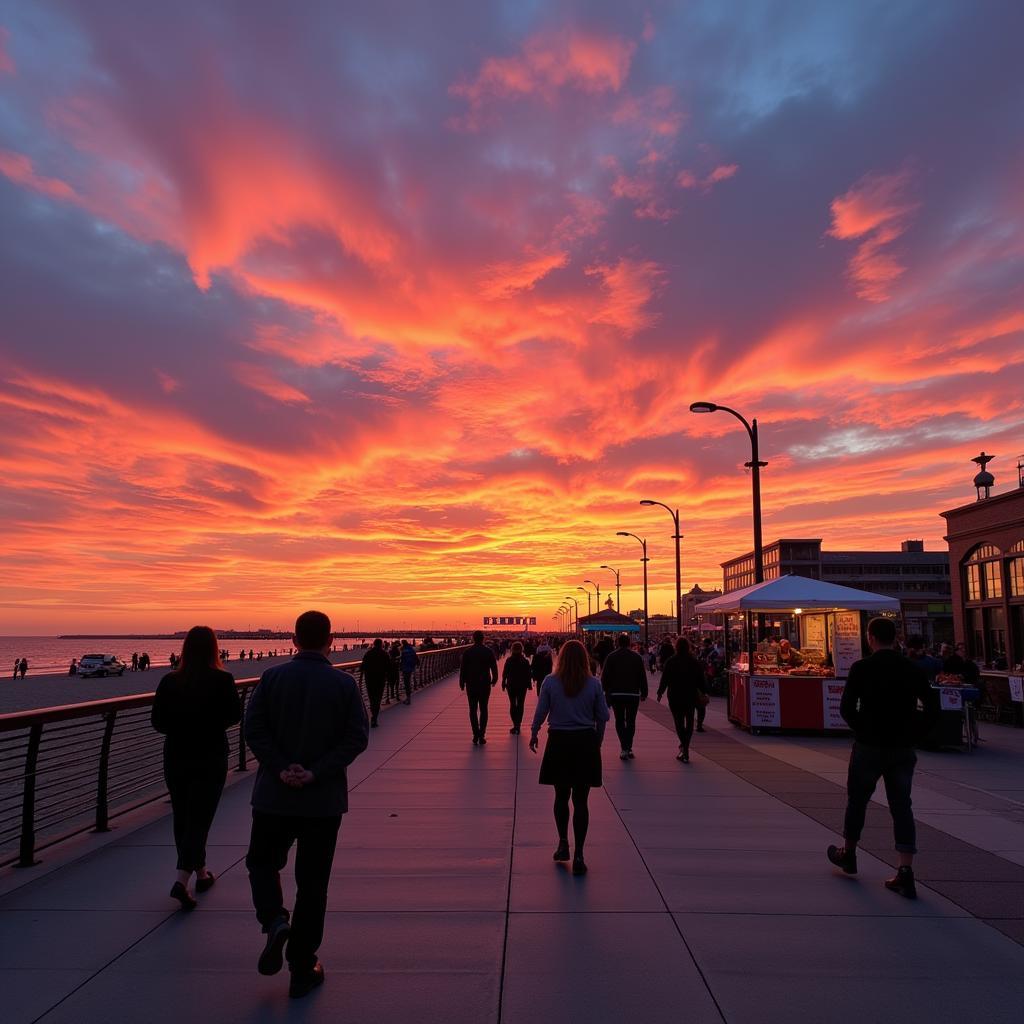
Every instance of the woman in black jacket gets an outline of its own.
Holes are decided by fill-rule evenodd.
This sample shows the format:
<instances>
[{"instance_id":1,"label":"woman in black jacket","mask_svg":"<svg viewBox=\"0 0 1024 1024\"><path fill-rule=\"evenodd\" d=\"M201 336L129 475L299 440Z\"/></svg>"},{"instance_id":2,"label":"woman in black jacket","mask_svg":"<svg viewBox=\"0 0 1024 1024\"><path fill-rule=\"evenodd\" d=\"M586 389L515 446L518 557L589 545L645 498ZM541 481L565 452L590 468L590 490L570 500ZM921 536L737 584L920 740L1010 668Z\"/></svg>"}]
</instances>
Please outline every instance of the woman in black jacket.
<instances>
[{"instance_id":1,"label":"woman in black jacket","mask_svg":"<svg viewBox=\"0 0 1024 1024\"><path fill-rule=\"evenodd\" d=\"M532 674L531 664L523 652L523 644L517 641L512 644L511 651L503 666L501 687L507 692L509 699L510 715L512 723L511 734L519 734L524 713L525 699L526 692L531 688Z\"/></svg>"},{"instance_id":2,"label":"woman in black jacket","mask_svg":"<svg viewBox=\"0 0 1024 1024\"><path fill-rule=\"evenodd\" d=\"M232 674L222 670L217 637L211 628L197 625L187 633L177 668L162 678L155 695L151 718L153 727L164 736L164 773L172 804L174 838L177 851L177 878L169 894L188 910L198 905L188 887L192 874L196 875L195 892L206 892L216 880L206 867L206 842L226 779L228 752L226 729L241 720L241 704Z\"/></svg>"},{"instance_id":3,"label":"woman in black jacket","mask_svg":"<svg viewBox=\"0 0 1024 1024\"><path fill-rule=\"evenodd\" d=\"M693 732L695 711L698 701L704 700L704 670L700 661L693 655L690 643L685 637L680 637L676 644L675 653L664 662L660 684L657 693L659 703L664 693L668 691L668 701L680 743L677 759L684 763L689 763L689 747Z\"/></svg>"}]
</instances>

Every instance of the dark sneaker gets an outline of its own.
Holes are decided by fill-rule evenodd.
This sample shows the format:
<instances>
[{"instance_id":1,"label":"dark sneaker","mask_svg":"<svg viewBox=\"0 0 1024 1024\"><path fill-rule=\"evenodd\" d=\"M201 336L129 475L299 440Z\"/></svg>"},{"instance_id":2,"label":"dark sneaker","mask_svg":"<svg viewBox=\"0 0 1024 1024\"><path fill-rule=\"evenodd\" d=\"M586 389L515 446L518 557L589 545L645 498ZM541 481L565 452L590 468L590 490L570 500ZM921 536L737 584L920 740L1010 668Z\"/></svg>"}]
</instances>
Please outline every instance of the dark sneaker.
<instances>
[{"instance_id":1,"label":"dark sneaker","mask_svg":"<svg viewBox=\"0 0 1024 1024\"><path fill-rule=\"evenodd\" d=\"M273 975L279 972L283 965L283 951L290 935L290 925L287 917L280 917L268 928L265 948L259 957L258 970L261 975Z\"/></svg>"},{"instance_id":2,"label":"dark sneaker","mask_svg":"<svg viewBox=\"0 0 1024 1024\"><path fill-rule=\"evenodd\" d=\"M487 741L485 737L481 735L478 740L479 745L485 745Z\"/></svg>"},{"instance_id":3,"label":"dark sneaker","mask_svg":"<svg viewBox=\"0 0 1024 1024\"><path fill-rule=\"evenodd\" d=\"M309 972L292 972L288 995L292 998L302 998L314 989L324 983L325 976L322 964L318 961Z\"/></svg>"},{"instance_id":4,"label":"dark sneaker","mask_svg":"<svg viewBox=\"0 0 1024 1024\"><path fill-rule=\"evenodd\" d=\"M915 879L912 868L908 867L899 867L895 876L885 881L885 887L891 891L895 892L909 899L917 899Z\"/></svg>"},{"instance_id":5,"label":"dark sneaker","mask_svg":"<svg viewBox=\"0 0 1024 1024\"><path fill-rule=\"evenodd\" d=\"M579 876L585 875L587 872L587 867L583 858L582 855L577 854L573 859L572 866L572 874Z\"/></svg>"},{"instance_id":6,"label":"dark sneaker","mask_svg":"<svg viewBox=\"0 0 1024 1024\"><path fill-rule=\"evenodd\" d=\"M570 860L570 849L567 841L560 841L558 846L553 856L553 861L564 862Z\"/></svg>"},{"instance_id":7,"label":"dark sneaker","mask_svg":"<svg viewBox=\"0 0 1024 1024\"><path fill-rule=\"evenodd\" d=\"M480 741L478 736L474 736L472 741L474 745L478 745Z\"/></svg>"},{"instance_id":8,"label":"dark sneaker","mask_svg":"<svg viewBox=\"0 0 1024 1024\"><path fill-rule=\"evenodd\" d=\"M635 759L635 755L632 749L629 749L627 753L630 760Z\"/></svg>"},{"instance_id":9,"label":"dark sneaker","mask_svg":"<svg viewBox=\"0 0 1024 1024\"><path fill-rule=\"evenodd\" d=\"M856 851L847 851L845 847L841 848L831 844L827 849L827 856L830 862L836 866L841 868L845 873L853 875L857 873Z\"/></svg>"}]
</instances>

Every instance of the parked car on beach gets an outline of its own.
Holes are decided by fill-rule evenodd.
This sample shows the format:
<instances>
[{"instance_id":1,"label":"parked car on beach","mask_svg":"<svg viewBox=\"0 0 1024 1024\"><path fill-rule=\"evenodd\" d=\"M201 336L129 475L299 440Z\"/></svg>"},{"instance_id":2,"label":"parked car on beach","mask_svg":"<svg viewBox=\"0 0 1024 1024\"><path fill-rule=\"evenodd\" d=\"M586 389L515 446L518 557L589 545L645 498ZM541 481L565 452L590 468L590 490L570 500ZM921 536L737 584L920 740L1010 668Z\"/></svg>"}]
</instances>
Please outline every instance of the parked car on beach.
<instances>
[{"instance_id":1,"label":"parked car on beach","mask_svg":"<svg viewBox=\"0 0 1024 1024\"><path fill-rule=\"evenodd\" d=\"M115 655L109 654L86 654L79 661L77 674L81 677L105 677L113 675L122 676L126 669L127 665Z\"/></svg>"}]
</instances>

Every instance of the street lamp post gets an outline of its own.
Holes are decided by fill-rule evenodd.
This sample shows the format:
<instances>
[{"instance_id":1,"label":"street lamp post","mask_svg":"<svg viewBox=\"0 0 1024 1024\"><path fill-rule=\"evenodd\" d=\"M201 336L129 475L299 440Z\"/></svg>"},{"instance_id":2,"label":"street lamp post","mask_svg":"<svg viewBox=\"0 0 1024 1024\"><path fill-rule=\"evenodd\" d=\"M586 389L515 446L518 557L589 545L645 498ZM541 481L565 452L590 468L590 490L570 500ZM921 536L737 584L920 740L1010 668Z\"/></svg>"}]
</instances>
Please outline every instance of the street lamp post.
<instances>
[{"instance_id":1,"label":"street lamp post","mask_svg":"<svg viewBox=\"0 0 1024 1024\"><path fill-rule=\"evenodd\" d=\"M621 613L620 598L620 589L621 585L620 580L620 572L608 565L601 565L600 568L609 570L615 575L616 581L616 610Z\"/></svg>"},{"instance_id":2,"label":"street lamp post","mask_svg":"<svg viewBox=\"0 0 1024 1024\"><path fill-rule=\"evenodd\" d=\"M758 430L756 417L750 423L739 413L733 409L710 402L693 402L689 408L692 413L710 413L722 411L729 413L743 424L748 434L751 445L751 460L744 465L752 470L753 518L755 583L763 582L764 578L760 484L760 469L768 464L759 459Z\"/></svg>"},{"instance_id":3,"label":"street lamp post","mask_svg":"<svg viewBox=\"0 0 1024 1024\"><path fill-rule=\"evenodd\" d=\"M587 594L588 608L588 618L591 613L591 594L590 589L582 586L577 586L577 590L583 591Z\"/></svg>"},{"instance_id":4,"label":"street lamp post","mask_svg":"<svg viewBox=\"0 0 1024 1024\"><path fill-rule=\"evenodd\" d=\"M594 581L586 579L582 582L595 586L596 590L596 597L597 611L599 614L601 610L600 589L599 584Z\"/></svg>"},{"instance_id":5,"label":"street lamp post","mask_svg":"<svg viewBox=\"0 0 1024 1024\"><path fill-rule=\"evenodd\" d=\"M575 608L575 633L579 633L579 625L578 621L579 615L579 601L570 595L571 596L566 596L565 600L572 601Z\"/></svg>"},{"instance_id":6,"label":"street lamp post","mask_svg":"<svg viewBox=\"0 0 1024 1024\"><path fill-rule=\"evenodd\" d=\"M679 509L674 510L662 502L649 499L641 499L640 504L644 506L659 506L665 508L673 519L675 530L673 537L675 541L676 585L676 604L677 634L682 635L682 602L681 579L680 544L683 535L680 533Z\"/></svg>"},{"instance_id":7,"label":"street lamp post","mask_svg":"<svg viewBox=\"0 0 1024 1024\"><path fill-rule=\"evenodd\" d=\"M647 566L648 560L646 539L641 538L635 534L625 531L617 531L617 536L631 537L637 540L642 546L643 580L644 612L644 648L648 648L649 642L648 590L648 579Z\"/></svg>"}]
</instances>

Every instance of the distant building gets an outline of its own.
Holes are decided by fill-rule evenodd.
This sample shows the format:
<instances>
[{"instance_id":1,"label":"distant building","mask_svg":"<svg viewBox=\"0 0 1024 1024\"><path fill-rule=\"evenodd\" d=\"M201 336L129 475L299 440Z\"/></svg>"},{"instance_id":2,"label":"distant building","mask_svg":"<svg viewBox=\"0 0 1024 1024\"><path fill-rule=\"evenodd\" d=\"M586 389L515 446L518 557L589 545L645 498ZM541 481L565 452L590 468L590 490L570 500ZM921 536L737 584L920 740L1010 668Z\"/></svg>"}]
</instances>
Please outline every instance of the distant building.
<instances>
[{"instance_id":1,"label":"distant building","mask_svg":"<svg viewBox=\"0 0 1024 1024\"><path fill-rule=\"evenodd\" d=\"M699 605L710 599L722 596L722 591L718 589L712 590L704 590L696 583L691 589L683 595L682 604L682 620L684 627L692 627L698 624Z\"/></svg>"},{"instance_id":2,"label":"distant building","mask_svg":"<svg viewBox=\"0 0 1024 1024\"><path fill-rule=\"evenodd\" d=\"M821 538L784 538L764 546L764 576L767 581L787 575L803 576L897 598L901 605L904 635L922 635L929 645L953 639L953 610L951 594L949 554L942 552L926 552L922 540L903 541L900 551L821 551ZM752 551L722 563L725 593L754 584L754 563Z\"/></svg>"},{"instance_id":3,"label":"distant building","mask_svg":"<svg viewBox=\"0 0 1024 1024\"><path fill-rule=\"evenodd\" d=\"M1018 488L1001 494L990 495L994 480L986 467L993 457L983 454L974 460L981 468L974 481L978 500L940 514L946 519L950 561L952 566L952 593L956 639L965 643L971 656L988 668L1003 669L1024 663L1024 457L1018 462Z\"/></svg>"}]
</instances>

